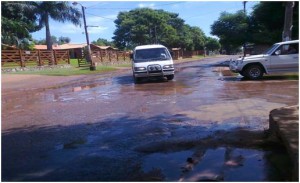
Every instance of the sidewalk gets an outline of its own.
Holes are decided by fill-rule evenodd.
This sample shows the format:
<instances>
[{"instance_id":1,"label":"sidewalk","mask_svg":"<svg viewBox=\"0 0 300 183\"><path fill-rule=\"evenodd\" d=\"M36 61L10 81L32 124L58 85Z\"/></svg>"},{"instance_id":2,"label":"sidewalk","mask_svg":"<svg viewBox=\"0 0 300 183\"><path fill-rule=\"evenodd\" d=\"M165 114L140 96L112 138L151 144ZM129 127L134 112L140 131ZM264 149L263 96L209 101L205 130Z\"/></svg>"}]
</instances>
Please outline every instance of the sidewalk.
<instances>
[{"instance_id":1,"label":"sidewalk","mask_svg":"<svg viewBox=\"0 0 300 183\"><path fill-rule=\"evenodd\" d=\"M287 149L294 167L293 177L293 181L298 181L299 161L299 111L299 107L298 105L296 106L292 106L275 109L270 112L270 118L269 122L270 130L273 134L275 134L282 140L284 144Z\"/></svg>"}]
</instances>

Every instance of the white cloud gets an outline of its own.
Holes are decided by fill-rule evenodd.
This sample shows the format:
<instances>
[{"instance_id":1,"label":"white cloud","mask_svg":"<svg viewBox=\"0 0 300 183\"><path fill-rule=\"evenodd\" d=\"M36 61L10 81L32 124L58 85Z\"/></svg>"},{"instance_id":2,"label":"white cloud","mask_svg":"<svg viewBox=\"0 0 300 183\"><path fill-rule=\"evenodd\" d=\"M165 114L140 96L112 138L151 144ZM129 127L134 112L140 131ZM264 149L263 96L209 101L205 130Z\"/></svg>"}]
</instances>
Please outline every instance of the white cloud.
<instances>
[{"instance_id":1,"label":"white cloud","mask_svg":"<svg viewBox=\"0 0 300 183\"><path fill-rule=\"evenodd\" d=\"M83 26L79 27L72 24L63 24L63 26L56 26L52 28L53 32L53 33L66 34L77 34L79 35L84 34L85 31ZM87 29L89 34L95 34L100 33L108 29L108 27L95 25L99 27L88 27ZM91 23L90 25L92 25Z\"/></svg>"},{"instance_id":2,"label":"white cloud","mask_svg":"<svg viewBox=\"0 0 300 183\"><path fill-rule=\"evenodd\" d=\"M66 34L77 34L82 32L83 31L84 31L83 27L76 26L72 24L65 24L67 23L64 24L60 26L54 26L49 29L51 29L56 32L60 32Z\"/></svg>"},{"instance_id":3,"label":"white cloud","mask_svg":"<svg viewBox=\"0 0 300 183\"><path fill-rule=\"evenodd\" d=\"M98 34L108 29L107 27L102 27L98 26L100 27L89 27L88 29L88 33L91 34Z\"/></svg>"},{"instance_id":4,"label":"white cloud","mask_svg":"<svg viewBox=\"0 0 300 183\"><path fill-rule=\"evenodd\" d=\"M153 3L149 4L142 3L138 4L138 7L141 8L147 8L145 7L150 8L154 8L155 6L155 4Z\"/></svg>"}]
</instances>

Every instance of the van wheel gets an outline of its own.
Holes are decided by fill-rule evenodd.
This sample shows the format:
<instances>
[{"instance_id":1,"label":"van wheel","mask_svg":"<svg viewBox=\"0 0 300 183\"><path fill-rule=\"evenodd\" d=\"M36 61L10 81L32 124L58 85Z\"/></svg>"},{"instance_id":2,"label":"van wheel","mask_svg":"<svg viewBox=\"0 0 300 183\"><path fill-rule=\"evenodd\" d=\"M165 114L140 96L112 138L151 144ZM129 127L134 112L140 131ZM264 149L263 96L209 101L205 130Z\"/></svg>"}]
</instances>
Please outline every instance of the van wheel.
<instances>
[{"instance_id":1,"label":"van wheel","mask_svg":"<svg viewBox=\"0 0 300 183\"><path fill-rule=\"evenodd\" d=\"M263 68L262 70L261 66L257 65L251 65L247 67L243 73L243 75L244 75L248 78L254 80L261 79L263 75Z\"/></svg>"},{"instance_id":2,"label":"van wheel","mask_svg":"<svg viewBox=\"0 0 300 183\"><path fill-rule=\"evenodd\" d=\"M140 83L141 79L142 78L138 78L133 75L134 83L136 84Z\"/></svg>"},{"instance_id":3,"label":"van wheel","mask_svg":"<svg viewBox=\"0 0 300 183\"><path fill-rule=\"evenodd\" d=\"M166 76L168 80L173 80L174 79L174 75L170 75Z\"/></svg>"}]
</instances>

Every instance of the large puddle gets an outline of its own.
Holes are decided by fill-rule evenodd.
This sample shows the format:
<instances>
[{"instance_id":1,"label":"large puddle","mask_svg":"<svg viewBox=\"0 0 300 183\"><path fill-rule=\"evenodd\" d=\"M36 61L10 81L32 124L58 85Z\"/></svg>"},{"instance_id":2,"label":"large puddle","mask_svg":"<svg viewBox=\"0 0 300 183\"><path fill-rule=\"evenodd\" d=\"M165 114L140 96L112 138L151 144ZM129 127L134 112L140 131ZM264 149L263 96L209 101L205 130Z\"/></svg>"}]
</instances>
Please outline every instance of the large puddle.
<instances>
[{"instance_id":1,"label":"large puddle","mask_svg":"<svg viewBox=\"0 0 300 183\"><path fill-rule=\"evenodd\" d=\"M191 182L202 181L283 181L289 180L289 173L291 170L289 165L278 165L278 161L273 159L285 157L281 152L274 152L254 149L232 148L220 147L215 149L199 150L191 150L168 153L155 153L148 155L145 159L143 166L143 171L146 172L160 171L160 177L157 177L158 180L171 181L182 181L186 182L193 181Z\"/></svg>"}]
</instances>

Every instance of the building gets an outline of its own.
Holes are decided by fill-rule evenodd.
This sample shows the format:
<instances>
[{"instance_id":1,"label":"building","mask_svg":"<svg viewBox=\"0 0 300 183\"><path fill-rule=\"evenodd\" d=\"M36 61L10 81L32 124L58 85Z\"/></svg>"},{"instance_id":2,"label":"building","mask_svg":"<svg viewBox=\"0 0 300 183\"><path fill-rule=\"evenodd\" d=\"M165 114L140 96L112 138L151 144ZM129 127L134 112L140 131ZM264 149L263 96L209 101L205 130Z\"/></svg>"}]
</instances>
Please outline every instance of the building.
<instances>
[{"instance_id":1,"label":"building","mask_svg":"<svg viewBox=\"0 0 300 183\"><path fill-rule=\"evenodd\" d=\"M57 45L59 44L53 44L52 49L55 50L70 50L70 58L82 58L83 56L84 48L85 48L87 44L86 43L78 44L66 43L68 44ZM91 50L92 52L99 51L104 51L106 55L107 54L111 51L113 51L118 50L110 46L100 46L92 44L90 44ZM35 49L38 50L45 50L47 49L47 45L35 45Z\"/></svg>"}]
</instances>

